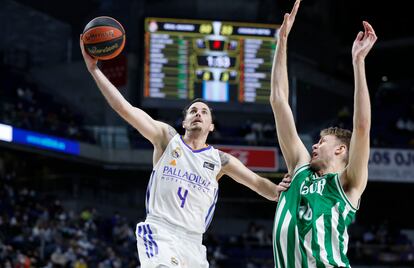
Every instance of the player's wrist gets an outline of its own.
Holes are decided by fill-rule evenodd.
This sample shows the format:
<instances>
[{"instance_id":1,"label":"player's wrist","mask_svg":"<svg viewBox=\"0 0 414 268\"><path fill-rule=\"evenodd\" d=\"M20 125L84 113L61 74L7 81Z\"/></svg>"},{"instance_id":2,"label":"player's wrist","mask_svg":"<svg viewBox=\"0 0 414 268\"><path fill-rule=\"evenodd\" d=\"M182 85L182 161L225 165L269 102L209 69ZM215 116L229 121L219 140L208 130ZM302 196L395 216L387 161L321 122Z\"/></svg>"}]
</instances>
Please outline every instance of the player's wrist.
<instances>
[{"instance_id":1,"label":"player's wrist","mask_svg":"<svg viewBox=\"0 0 414 268\"><path fill-rule=\"evenodd\" d=\"M278 40L277 46L278 45L280 47L286 47L287 45L287 40L288 42L287 36L281 36Z\"/></svg>"},{"instance_id":2,"label":"player's wrist","mask_svg":"<svg viewBox=\"0 0 414 268\"><path fill-rule=\"evenodd\" d=\"M88 67L87 67L89 72L92 74L96 73L99 69L96 63L94 64L88 65Z\"/></svg>"},{"instance_id":3,"label":"player's wrist","mask_svg":"<svg viewBox=\"0 0 414 268\"><path fill-rule=\"evenodd\" d=\"M352 61L354 66L361 65L363 65L365 62L365 57L359 56L355 56L357 57L353 57Z\"/></svg>"}]
</instances>

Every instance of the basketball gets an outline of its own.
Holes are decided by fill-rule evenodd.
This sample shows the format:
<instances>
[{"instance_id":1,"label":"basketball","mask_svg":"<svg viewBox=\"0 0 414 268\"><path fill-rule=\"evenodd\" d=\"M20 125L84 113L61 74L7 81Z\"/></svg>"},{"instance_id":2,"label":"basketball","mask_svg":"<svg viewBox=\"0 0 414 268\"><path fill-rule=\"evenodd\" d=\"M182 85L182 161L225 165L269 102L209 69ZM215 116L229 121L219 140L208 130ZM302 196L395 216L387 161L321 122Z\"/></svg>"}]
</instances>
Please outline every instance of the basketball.
<instances>
[{"instance_id":1,"label":"basketball","mask_svg":"<svg viewBox=\"0 0 414 268\"><path fill-rule=\"evenodd\" d=\"M125 32L123 27L118 21L113 18L106 16L100 16L102 17L97 17L90 21L85 27L83 32L82 39L84 44L85 50L88 54L96 59L101 60L108 60L113 58L119 55L122 51L124 47L125 43Z\"/></svg>"}]
</instances>

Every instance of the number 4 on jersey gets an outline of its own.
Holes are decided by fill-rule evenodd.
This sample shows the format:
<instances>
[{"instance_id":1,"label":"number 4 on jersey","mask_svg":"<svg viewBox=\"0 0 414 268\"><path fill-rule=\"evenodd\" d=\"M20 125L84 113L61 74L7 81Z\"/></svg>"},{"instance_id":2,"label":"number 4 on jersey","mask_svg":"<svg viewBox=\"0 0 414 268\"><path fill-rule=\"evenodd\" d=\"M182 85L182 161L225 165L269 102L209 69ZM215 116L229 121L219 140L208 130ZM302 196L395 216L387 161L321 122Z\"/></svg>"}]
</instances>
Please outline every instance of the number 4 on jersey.
<instances>
[{"instance_id":1,"label":"number 4 on jersey","mask_svg":"<svg viewBox=\"0 0 414 268\"><path fill-rule=\"evenodd\" d=\"M181 187L179 187L178 190L177 194L178 194L179 199L181 200L181 204L180 207L183 208L186 200L186 198L188 194L188 190L186 189L184 189L184 193L182 193L183 188Z\"/></svg>"}]
</instances>

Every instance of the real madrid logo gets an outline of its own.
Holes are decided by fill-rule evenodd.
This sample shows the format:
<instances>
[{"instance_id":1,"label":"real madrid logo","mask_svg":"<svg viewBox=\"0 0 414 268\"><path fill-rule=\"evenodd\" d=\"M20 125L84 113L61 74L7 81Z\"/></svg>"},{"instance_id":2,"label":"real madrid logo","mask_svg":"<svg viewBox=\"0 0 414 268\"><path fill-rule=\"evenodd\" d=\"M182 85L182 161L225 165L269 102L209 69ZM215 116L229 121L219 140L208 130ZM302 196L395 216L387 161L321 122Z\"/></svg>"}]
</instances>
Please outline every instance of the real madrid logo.
<instances>
[{"instance_id":1,"label":"real madrid logo","mask_svg":"<svg viewBox=\"0 0 414 268\"><path fill-rule=\"evenodd\" d=\"M172 152L172 157L177 158L179 158L182 154L182 149L180 147L176 147Z\"/></svg>"}]
</instances>

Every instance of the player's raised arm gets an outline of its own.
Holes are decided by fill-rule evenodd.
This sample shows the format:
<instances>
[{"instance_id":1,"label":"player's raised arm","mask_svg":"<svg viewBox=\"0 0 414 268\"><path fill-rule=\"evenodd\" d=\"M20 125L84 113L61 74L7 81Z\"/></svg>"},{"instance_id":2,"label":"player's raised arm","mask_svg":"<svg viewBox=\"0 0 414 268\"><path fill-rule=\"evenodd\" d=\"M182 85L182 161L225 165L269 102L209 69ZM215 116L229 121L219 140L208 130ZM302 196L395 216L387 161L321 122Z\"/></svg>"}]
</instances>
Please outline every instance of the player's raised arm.
<instances>
[{"instance_id":1,"label":"player's raised arm","mask_svg":"<svg viewBox=\"0 0 414 268\"><path fill-rule=\"evenodd\" d=\"M155 146L162 145L162 146L166 145L171 137L176 133L174 129L168 125L159 121L157 121L152 118L143 110L133 106L126 100L118 90L107 78L97 66L97 60L87 54L84 48L82 38L80 38L80 45L83 57L88 70L93 77L98 87L111 107L124 119L135 128L147 139Z\"/></svg>"},{"instance_id":2,"label":"player's raised arm","mask_svg":"<svg viewBox=\"0 0 414 268\"><path fill-rule=\"evenodd\" d=\"M229 154L219 151L222 167L221 172L227 175L239 183L244 185L266 198L273 201L279 201L280 193L288 189L290 185L290 177L286 177L277 185L271 181L256 174L249 169L239 160L233 156Z\"/></svg>"},{"instance_id":3,"label":"player's raised arm","mask_svg":"<svg viewBox=\"0 0 414 268\"><path fill-rule=\"evenodd\" d=\"M300 139L296 128L291 108L289 105L289 87L287 69L287 39L293 24L300 4L300 0L297 0L290 14L286 13L284 17L284 21L279 30L279 36L272 69L271 80L271 90L270 101L274 115L277 133L279 144L286 162L289 174L293 174L294 169L298 166L309 162L310 158L308 151Z\"/></svg>"},{"instance_id":4,"label":"player's raised arm","mask_svg":"<svg viewBox=\"0 0 414 268\"><path fill-rule=\"evenodd\" d=\"M377 39L377 37L372 27L369 23L364 21L363 24L364 28L364 32L359 32L353 44L352 50L352 54L355 85L354 102L354 107L353 128L349 151L349 162L343 177L344 188L351 200L357 201L360 197L366 186L368 178L368 168L370 141L369 141L371 121L371 109L369 93L366 79L365 68L365 58L373 46Z\"/></svg>"}]
</instances>

